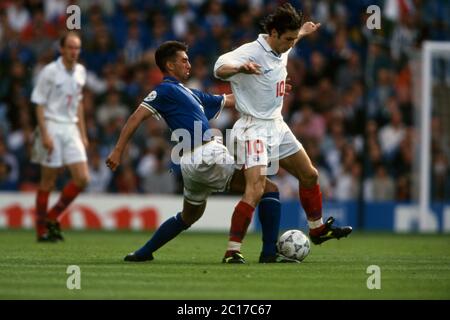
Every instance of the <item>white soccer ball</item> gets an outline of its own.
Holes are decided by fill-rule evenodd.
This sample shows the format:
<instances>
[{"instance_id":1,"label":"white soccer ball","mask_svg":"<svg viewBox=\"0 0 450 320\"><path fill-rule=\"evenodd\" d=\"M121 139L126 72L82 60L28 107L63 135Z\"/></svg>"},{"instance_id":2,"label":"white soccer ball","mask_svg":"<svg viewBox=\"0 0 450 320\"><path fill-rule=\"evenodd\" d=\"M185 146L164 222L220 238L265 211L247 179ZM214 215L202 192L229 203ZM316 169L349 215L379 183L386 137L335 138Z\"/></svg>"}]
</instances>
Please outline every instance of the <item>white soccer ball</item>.
<instances>
[{"instance_id":1,"label":"white soccer ball","mask_svg":"<svg viewBox=\"0 0 450 320\"><path fill-rule=\"evenodd\" d=\"M279 239L277 245L279 253L289 258L294 259L300 261L304 260L308 255L310 251L310 240L302 231L298 230L289 230L282 234Z\"/></svg>"}]
</instances>

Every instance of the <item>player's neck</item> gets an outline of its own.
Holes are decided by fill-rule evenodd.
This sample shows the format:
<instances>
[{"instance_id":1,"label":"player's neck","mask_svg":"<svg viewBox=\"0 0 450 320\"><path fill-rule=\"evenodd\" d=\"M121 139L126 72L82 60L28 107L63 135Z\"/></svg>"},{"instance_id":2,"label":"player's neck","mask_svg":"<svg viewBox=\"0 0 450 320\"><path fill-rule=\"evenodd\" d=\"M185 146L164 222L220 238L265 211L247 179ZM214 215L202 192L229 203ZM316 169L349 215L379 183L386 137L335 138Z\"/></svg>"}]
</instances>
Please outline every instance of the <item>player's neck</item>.
<instances>
[{"instance_id":1,"label":"player's neck","mask_svg":"<svg viewBox=\"0 0 450 320\"><path fill-rule=\"evenodd\" d=\"M166 72L168 73L164 73L164 77L169 77L174 79L177 80L177 81L182 83L183 82L182 79L181 79L172 73L170 72Z\"/></svg>"},{"instance_id":2,"label":"player's neck","mask_svg":"<svg viewBox=\"0 0 450 320\"><path fill-rule=\"evenodd\" d=\"M76 62L67 61L66 59L62 58L62 62L65 67L68 71L72 71L76 63Z\"/></svg>"},{"instance_id":3,"label":"player's neck","mask_svg":"<svg viewBox=\"0 0 450 320\"><path fill-rule=\"evenodd\" d=\"M274 40L271 36L267 36L266 39L266 41L272 50L272 51L278 55L280 55L280 54L276 48L274 44Z\"/></svg>"}]
</instances>

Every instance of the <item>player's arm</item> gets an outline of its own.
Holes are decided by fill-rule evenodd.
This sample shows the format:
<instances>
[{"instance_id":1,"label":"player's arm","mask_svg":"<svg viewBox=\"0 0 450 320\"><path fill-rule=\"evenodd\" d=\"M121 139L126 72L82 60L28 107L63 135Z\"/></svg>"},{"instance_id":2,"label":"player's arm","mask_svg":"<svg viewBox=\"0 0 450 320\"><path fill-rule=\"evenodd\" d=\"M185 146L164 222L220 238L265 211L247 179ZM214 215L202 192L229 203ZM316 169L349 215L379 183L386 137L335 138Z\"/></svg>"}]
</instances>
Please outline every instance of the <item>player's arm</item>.
<instances>
[{"instance_id":1,"label":"player's arm","mask_svg":"<svg viewBox=\"0 0 450 320\"><path fill-rule=\"evenodd\" d=\"M77 110L78 124L79 129L81 136L82 141L86 149L88 146L88 138L87 134L86 125L84 114L84 106L82 102L80 102Z\"/></svg>"},{"instance_id":2,"label":"player's arm","mask_svg":"<svg viewBox=\"0 0 450 320\"><path fill-rule=\"evenodd\" d=\"M49 134L47 129L45 117L45 109L49 101L49 97L53 82L54 76L46 66L39 75L31 96L31 102L36 105L35 113L36 112L37 123L41 137L41 140L44 148L47 150L48 154L51 154L54 148L53 140Z\"/></svg>"},{"instance_id":3,"label":"player's arm","mask_svg":"<svg viewBox=\"0 0 450 320\"><path fill-rule=\"evenodd\" d=\"M250 74L255 74L260 75L261 73L260 69L262 65L260 65L255 62L249 61L237 66L229 64L225 64L219 67L215 72L216 76L222 79L226 79L239 73Z\"/></svg>"},{"instance_id":4,"label":"player's arm","mask_svg":"<svg viewBox=\"0 0 450 320\"><path fill-rule=\"evenodd\" d=\"M314 23L310 21L305 23L304 23L301 28L299 34L299 36L296 42L297 42L302 38L318 30L318 29L321 25L321 23Z\"/></svg>"},{"instance_id":5,"label":"player's arm","mask_svg":"<svg viewBox=\"0 0 450 320\"><path fill-rule=\"evenodd\" d=\"M106 161L106 165L114 172L120 164L122 154L128 142L136 130L142 122L154 114L149 110L143 106L139 106L136 110L128 119L125 125L122 129L118 140L114 148L108 157Z\"/></svg>"},{"instance_id":6,"label":"player's arm","mask_svg":"<svg viewBox=\"0 0 450 320\"><path fill-rule=\"evenodd\" d=\"M235 99L234 94L227 94L225 95L224 96L225 102L224 107L228 108L236 106L235 105Z\"/></svg>"},{"instance_id":7,"label":"player's arm","mask_svg":"<svg viewBox=\"0 0 450 320\"><path fill-rule=\"evenodd\" d=\"M47 130L44 114L44 112L45 106L38 104L36 107L36 116L39 129L41 136L42 143L44 147L48 152L50 155L52 152L54 147L53 142L53 141Z\"/></svg>"}]
</instances>

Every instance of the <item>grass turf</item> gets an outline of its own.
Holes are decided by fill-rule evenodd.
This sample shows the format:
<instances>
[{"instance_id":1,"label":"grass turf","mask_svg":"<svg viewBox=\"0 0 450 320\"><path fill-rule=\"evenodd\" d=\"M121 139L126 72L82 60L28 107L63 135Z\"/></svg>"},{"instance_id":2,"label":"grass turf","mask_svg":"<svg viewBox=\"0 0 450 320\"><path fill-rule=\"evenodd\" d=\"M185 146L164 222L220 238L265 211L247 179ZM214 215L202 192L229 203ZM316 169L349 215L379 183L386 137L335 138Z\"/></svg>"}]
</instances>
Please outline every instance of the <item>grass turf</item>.
<instances>
[{"instance_id":1,"label":"grass turf","mask_svg":"<svg viewBox=\"0 0 450 320\"><path fill-rule=\"evenodd\" d=\"M313 246L310 254L302 264L257 264L260 246L260 234L250 234L246 237L243 252L247 260L246 265L225 265L220 263L227 240L226 234L186 232L155 253L155 261L142 263L127 263L122 261L124 255L141 246L149 237L149 233L133 232L87 232L73 231L65 233L66 239L64 243L49 244L35 243L33 231L1 230L0 235L0 299L450 299L450 235L407 235L356 233L340 241L333 240L319 246ZM81 290L69 290L66 286L67 277L66 270L69 265L78 265L81 270ZM371 265L378 265L381 270L381 290L369 290L366 285L369 275L366 268Z\"/></svg>"}]
</instances>

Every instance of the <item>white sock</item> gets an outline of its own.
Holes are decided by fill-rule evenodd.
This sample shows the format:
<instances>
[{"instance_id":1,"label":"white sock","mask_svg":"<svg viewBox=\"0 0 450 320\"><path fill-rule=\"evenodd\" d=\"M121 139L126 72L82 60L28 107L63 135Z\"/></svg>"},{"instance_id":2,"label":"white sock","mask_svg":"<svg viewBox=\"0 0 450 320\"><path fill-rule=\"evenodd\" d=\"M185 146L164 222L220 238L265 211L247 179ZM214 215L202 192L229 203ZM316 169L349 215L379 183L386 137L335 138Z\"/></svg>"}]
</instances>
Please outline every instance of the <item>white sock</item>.
<instances>
[{"instance_id":1,"label":"white sock","mask_svg":"<svg viewBox=\"0 0 450 320\"><path fill-rule=\"evenodd\" d=\"M241 246L242 243L233 241L229 241L228 244L227 251L236 251L240 252Z\"/></svg>"},{"instance_id":2,"label":"white sock","mask_svg":"<svg viewBox=\"0 0 450 320\"><path fill-rule=\"evenodd\" d=\"M314 229L318 228L324 224L322 218L320 218L320 219L312 221L308 220L308 225L310 229Z\"/></svg>"}]
</instances>

